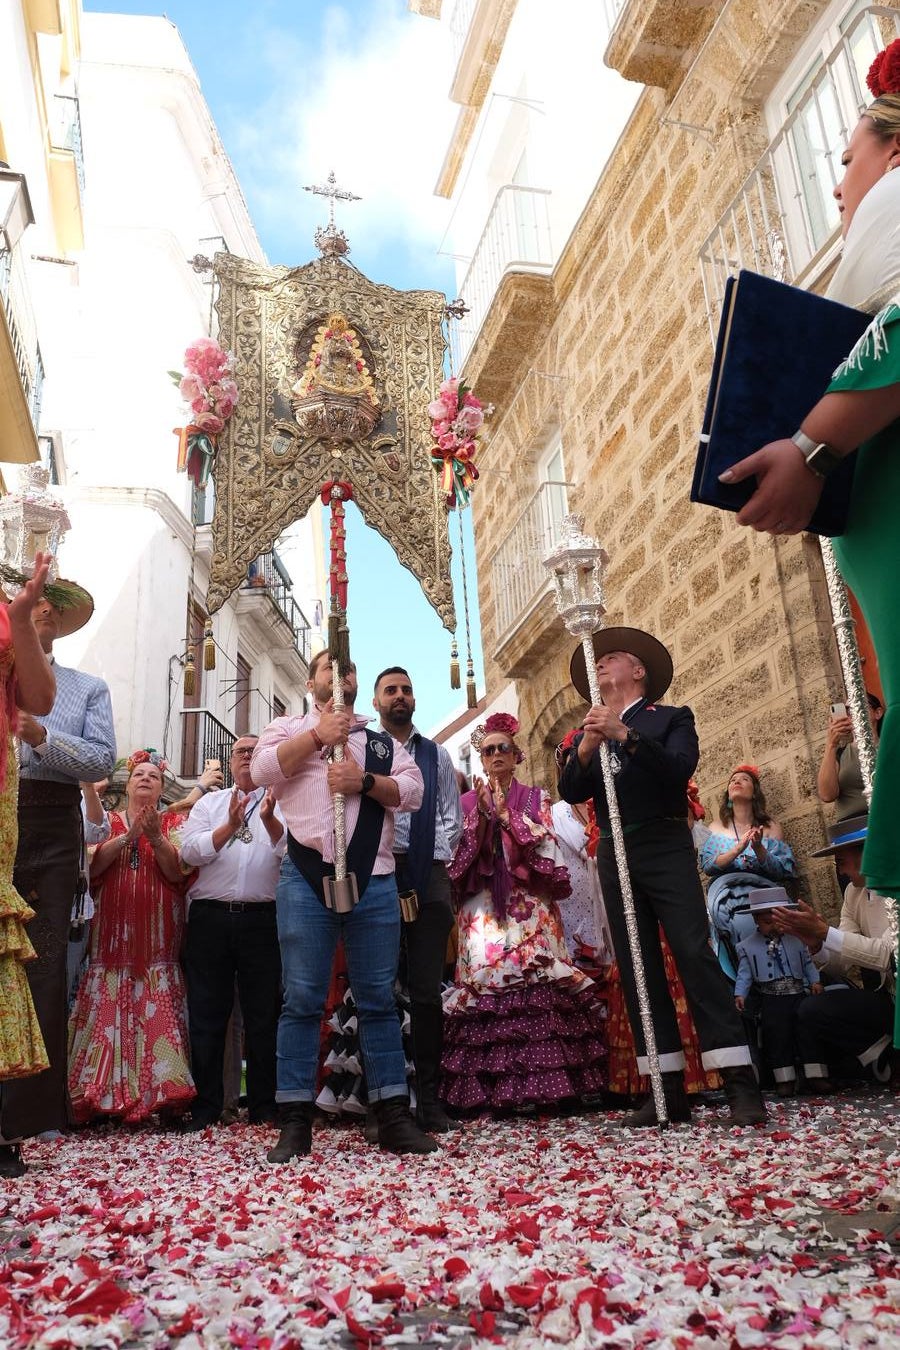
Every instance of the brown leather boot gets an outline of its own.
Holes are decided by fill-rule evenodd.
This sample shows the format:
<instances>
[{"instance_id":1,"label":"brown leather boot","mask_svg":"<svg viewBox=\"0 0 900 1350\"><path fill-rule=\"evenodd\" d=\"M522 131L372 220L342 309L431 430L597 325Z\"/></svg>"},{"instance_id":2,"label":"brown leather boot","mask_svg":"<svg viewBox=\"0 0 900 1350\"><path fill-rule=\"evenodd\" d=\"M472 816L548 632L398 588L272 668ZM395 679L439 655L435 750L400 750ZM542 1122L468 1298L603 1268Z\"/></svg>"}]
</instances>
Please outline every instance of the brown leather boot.
<instances>
[{"instance_id":1,"label":"brown leather boot","mask_svg":"<svg viewBox=\"0 0 900 1350\"><path fill-rule=\"evenodd\" d=\"M439 1146L432 1137L420 1129L410 1114L408 1098L404 1096L382 1100L373 1104L378 1124L378 1144L384 1150L399 1154L416 1153L424 1154L436 1151Z\"/></svg>"},{"instance_id":2,"label":"brown leather boot","mask_svg":"<svg viewBox=\"0 0 900 1350\"><path fill-rule=\"evenodd\" d=\"M663 1088L669 1123L685 1123L691 1121L691 1110L684 1084L683 1071L669 1071L662 1074ZM627 1114L622 1121L622 1128L638 1128L655 1126L659 1123L652 1091L643 1104L637 1109Z\"/></svg>"},{"instance_id":3,"label":"brown leather boot","mask_svg":"<svg viewBox=\"0 0 900 1350\"><path fill-rule=\"evenodd\" d=\"M280 1133L278 1141L266 1155L269 1162L278 1164L288 1162L294 1157L307 1155L311 1152L314 1106L313 1102L291 1102L282 1104L280 1110Z\"/></svg>"},{"instance_id":4,"label":"brown leather boot","mask_svg":"<svg viewBox=\"0 0 900 1350\"><path fill-rule=\"evenodd\" d=\"M764 1124L767 1118L766 1110L752 1065L746 1064L719 1069L731 1114L729 1123L733 1126Z\"/></svg>"}]
</instances>

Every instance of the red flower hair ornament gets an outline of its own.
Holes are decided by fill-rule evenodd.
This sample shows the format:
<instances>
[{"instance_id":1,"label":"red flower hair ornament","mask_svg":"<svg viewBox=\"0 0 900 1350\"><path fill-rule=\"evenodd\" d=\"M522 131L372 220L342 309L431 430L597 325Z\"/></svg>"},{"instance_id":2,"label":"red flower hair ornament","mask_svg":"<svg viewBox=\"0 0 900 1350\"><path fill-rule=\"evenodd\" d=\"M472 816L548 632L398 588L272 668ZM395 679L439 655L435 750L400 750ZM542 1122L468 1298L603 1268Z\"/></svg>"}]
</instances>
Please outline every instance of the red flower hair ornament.
<instances>
[{"instance_id":1,"label":"red flower hair ornament","mask_svg":"<svg viewBox=\"0 0 900 1350\"><path fill-rule=\"evenodd\" d=\"M512 744L516 752L516 762L521 763L524 759L524 755L516 742L515 738L520 728L520 723L516 717L507 713L494 713L487 717L484 723L475 728L470 737L470 743L479 753L486 735L499 734L506 736Z\"/></svg>"},{"instance_id":2,"label":"red flower hair ornament","mask_svg":"<svg viewBox=\"0 0 900 1350\"><path fill-rule=\"evenodd\" d=\"M732 778L738 773L744 773L749 775L759 782L760 774L759 768L755 765L748 763L741 763L734 767L728 778Z\"/></svg>"},{"instance_id":3,"label":"red flower hair ornament","mask_svg":"<svg viewBox=\"0 0 900 1350\"><path fill-rule=\"evenodd\" d=\"M885 95L900 93L900 38L893 41L882 51L877 54L871 65L866 78L867 85L874 98L879 98Z\"/></svg>"},{"instance_id":4,"label":"red flower hair ornament","mask_svg":"<svg viewBox=\"0 0 900 1350\"><path fill-rule=\"evenodd\" d=\"M159 769L163 777L168 766L167 762L159 752L153 748L135 750L126 760L126 766L129 776L139 764L149 762Z\"/></svg>"}]
</instances>

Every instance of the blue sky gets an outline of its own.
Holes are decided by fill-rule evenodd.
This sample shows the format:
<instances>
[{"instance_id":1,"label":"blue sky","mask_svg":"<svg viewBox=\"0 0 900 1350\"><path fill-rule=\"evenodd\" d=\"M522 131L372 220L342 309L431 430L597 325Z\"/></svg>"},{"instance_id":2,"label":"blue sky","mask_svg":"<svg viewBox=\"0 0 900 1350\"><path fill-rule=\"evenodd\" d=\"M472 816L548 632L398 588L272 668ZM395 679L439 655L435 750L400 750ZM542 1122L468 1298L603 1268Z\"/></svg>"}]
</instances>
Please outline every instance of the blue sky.
<instances>
[{"instance_id":1,"label":"blue sky","mask_svg":"<svg viewBox=\"0 0 900 1350\"><path fill-rule=\"evenodd\" d=\"M438 289L455 295L452 262L438 254L449 208L432 193L457 109L447 99L451 76L448 47L435 22L409 14L405 0L349 0L321 4L308 0L169 0L164 5L147 0L84 0L85 11L166 15L178 28L198 73L205 96L243 190L264 249L272 262L298 266L315 255L312 239L316 225L327 221L327 203L303 191L304 184L322 183L333 168L340 185L362 196L361 202L337 206L337 220L350 238L353 262L372 280L396 287ZM362 711L377 670L392 663L408 666L416 688L418 724L426 730L461 710L460 693L449 690L449 637L412 576L399 564L388 545L348 510L351 647L359 668ZM482 674L470 512L464 514L477 676ZM460 643L465 657L456 519L451 517Z\"/></svg>"}]
</instances>

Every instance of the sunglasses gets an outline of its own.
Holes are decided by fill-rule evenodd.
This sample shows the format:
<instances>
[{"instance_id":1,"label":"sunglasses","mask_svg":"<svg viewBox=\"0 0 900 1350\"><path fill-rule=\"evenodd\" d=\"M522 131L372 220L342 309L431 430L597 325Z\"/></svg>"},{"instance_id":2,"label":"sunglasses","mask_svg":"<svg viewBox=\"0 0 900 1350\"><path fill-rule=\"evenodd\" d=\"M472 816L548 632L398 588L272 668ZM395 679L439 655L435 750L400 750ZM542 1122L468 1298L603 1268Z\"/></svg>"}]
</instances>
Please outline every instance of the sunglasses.
<instances>
[{"instance_id":1,"label":"sunglasses","mask_svg":"<svg viewBox=\"0 0 900 1350\"><path fill-rule=\"evenodd\" d=\"M501 743L488 745L483 747L480 753L483 758L489 758L496 754L508 754L514 752L514 746L506 741Z\"/></svg>"}]
</instances>

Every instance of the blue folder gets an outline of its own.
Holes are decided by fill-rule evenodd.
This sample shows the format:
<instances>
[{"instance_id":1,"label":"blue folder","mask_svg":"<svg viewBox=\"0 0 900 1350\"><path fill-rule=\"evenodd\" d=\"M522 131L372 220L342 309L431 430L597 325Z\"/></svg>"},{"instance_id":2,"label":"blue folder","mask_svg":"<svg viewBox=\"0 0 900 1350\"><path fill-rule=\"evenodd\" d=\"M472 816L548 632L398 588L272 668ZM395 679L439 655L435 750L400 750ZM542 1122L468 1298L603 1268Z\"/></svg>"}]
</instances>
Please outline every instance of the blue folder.
<instances>
[{"instance_id":1,"label":"blue folder","mask_svg":"<svg viewBox=\"0 0 900 1350\"><path fill-rule=\"evenodd\" d=\"M719 482L719 473L772 441L790 437L825 392L833 374L870 323L871 316L798 287L790 286L745 269L728 279L690 500L737 513L755 492L756 478L732 485ZM820 535L837 536L845 531L856 456L854 451L827 480L808 529Z\"/></svg>"}]
</instances>

